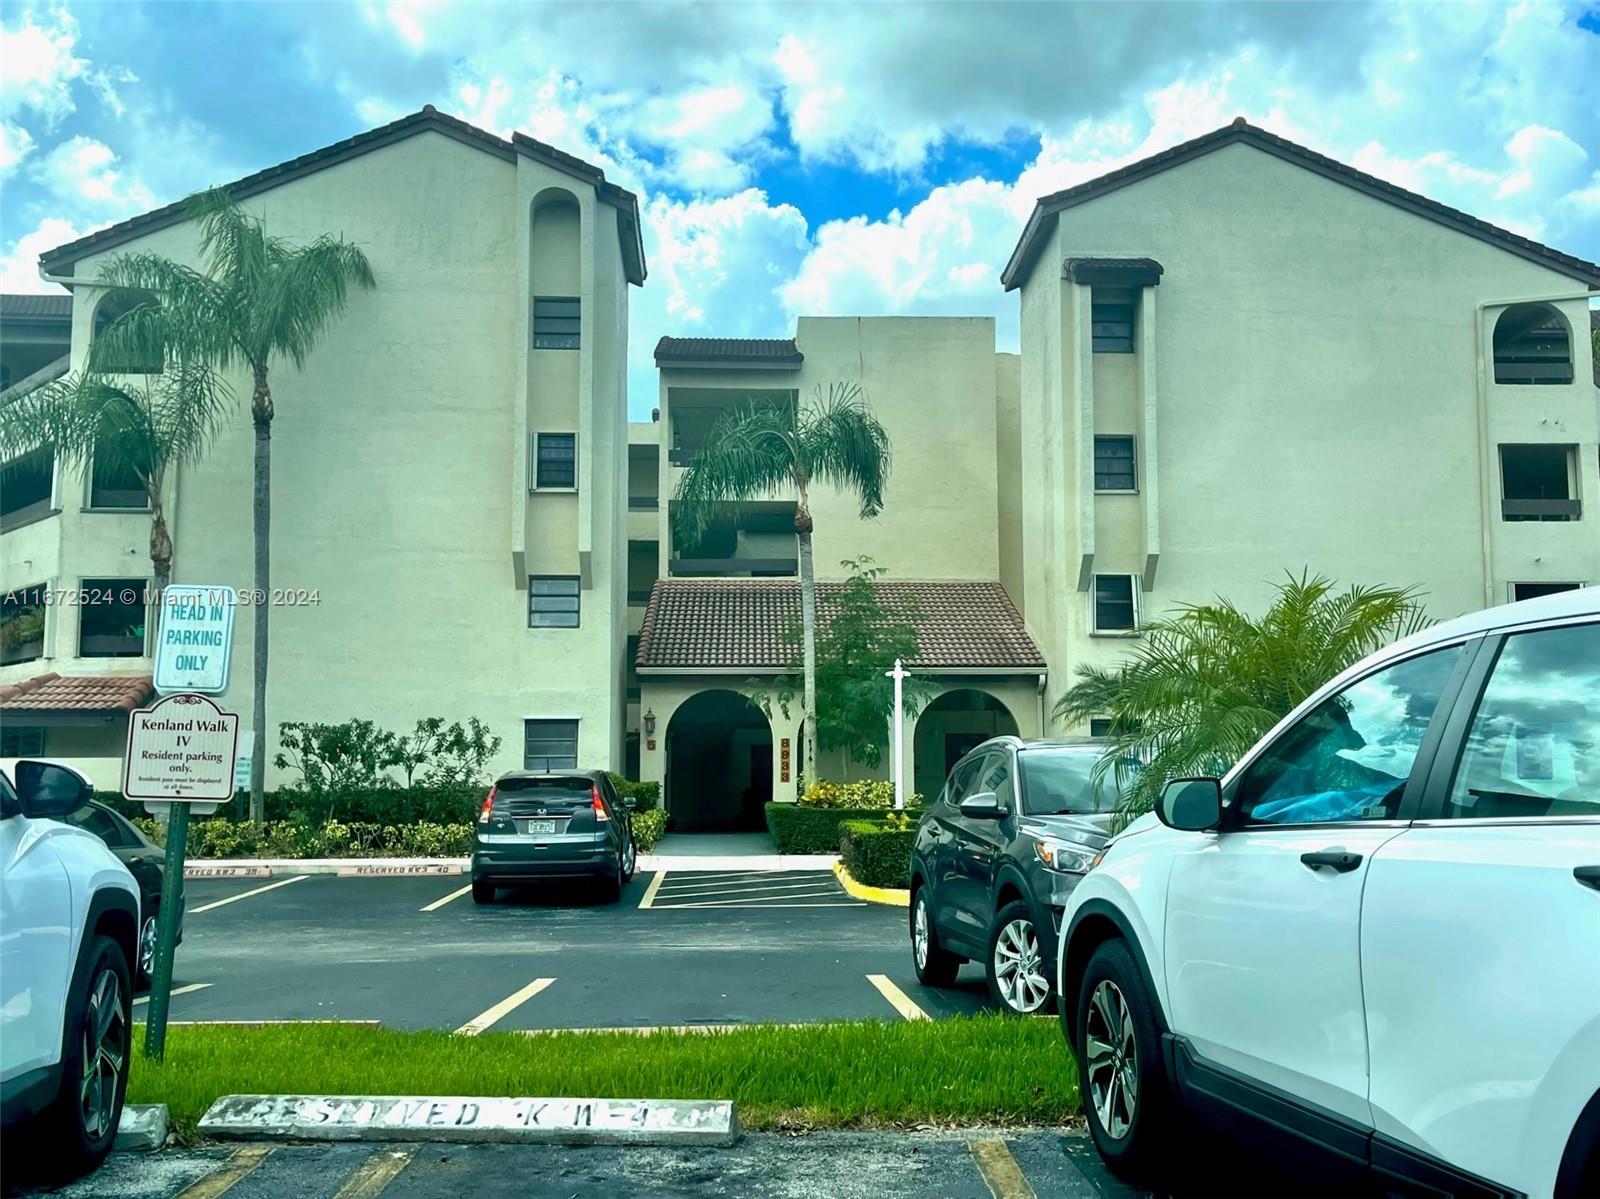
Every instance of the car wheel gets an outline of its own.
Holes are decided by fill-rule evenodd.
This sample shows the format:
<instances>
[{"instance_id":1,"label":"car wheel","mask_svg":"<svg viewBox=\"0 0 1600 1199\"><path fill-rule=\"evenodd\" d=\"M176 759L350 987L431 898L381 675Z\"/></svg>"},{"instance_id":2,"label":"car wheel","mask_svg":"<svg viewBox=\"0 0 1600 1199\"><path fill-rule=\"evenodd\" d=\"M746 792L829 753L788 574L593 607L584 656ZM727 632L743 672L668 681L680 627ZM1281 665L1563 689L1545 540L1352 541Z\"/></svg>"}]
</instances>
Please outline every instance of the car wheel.
<instances>
[{"instance_id":1,"label":"car wheel","mask_svg":"<svg viewBox=\"0 0 1600 1199\"><path fill-rule=\"evenodd\" d=\"M50 1148L41 1156L63 1175L76 1176L94 1169L110 1151L115 1139L125 1099L132 1042L131 992L128 961L121 946L106 936L92 936L86 955L86 968L75 978L66 1003L61 1092L40 1118L39 1133Z\"/></svg>"},{"instance_id":2,"label":"car wheel","mask_svg":"<svg viewBox=\"0 0 1600 1199\"><path fill-rule=\"evenodd\" d=\"M986 962L986 974L991 996L1009 1012L1022 1015L1030 1015L1047 1009L1053 989L1050 979L1051 966L1043 961L1040 941L1030 908L1024 901L1018 900L1005 905L997 914L990 932Z\"/></svg>"},{"instance_id":3,"label":"car wheel","mask_svg":"<svg viewBox=\"0 0 1600 1199\"><path fill-rule=\"evenodd\" d=\"M497 890L495 884L490 879L481 879L474 877L471 883L473 901L478 904L490 904L496 901Z\"/></svg>"},{"instance_id":4,"label":"car wheel","mask_svg":"<svg viewBox=\"0 0 1600 1199\"><path fill-rule=\"evenodd\" d=\"M926 887L919 887L913 895L909 919L914 968L920 983L930 986L948 986L954 982L962 959L941 948Z\"/></svg>"},{"instance_id":5,"label":"car wheel","mask_svg":"<svg viewBox=\"0 0 1600 1199\"><path fill-rule=\"evenodd\" d=\"M621 865L622 879L624 883L633 879L637 864L637 851L635 843L630 832L627 837L623 848Z\"/></svg>"},{"instance_id":6,"label":"car wheel","mask_svg":"<svg viewBox=\"0 0 1600 1199\"><path fill-rule=\"evenodd\" d=\"M158 914L152 911L145 919L141 927L137 946L138 958L135 975L135 985L141 989L148 988L152 981L154 975L158 936Z\"/></svg>"},{"instance_id":7,"label":"car wheel","mask_svg":"<svg viewBox=\"0 0 1600 1199\"><path fill-rule=\"evenodd\" d=\"M611 903L620 901L624 884L624 877L621 857L620 856L615 870L599 877L599 886L600 896L603 902Z\"/></svg>"},{"instance_id":8,"label":"car wheel","mask_svg":"<svg viewBox=\"0 0 1600 1199\"><path fill-rule=\"evenodd\" d=\"M1077 1000L1076 1020L1080 1093L1089 1129L1100 1154L1112 1169L1128 1178L1148 1178L1164 1150L1170 1153L1177 1129L1160 1050L1160 1037L1153 1002L1128 946L1120 940L1110 940L1095 951L1086 968Z\"/></svg>"}]
</instances>

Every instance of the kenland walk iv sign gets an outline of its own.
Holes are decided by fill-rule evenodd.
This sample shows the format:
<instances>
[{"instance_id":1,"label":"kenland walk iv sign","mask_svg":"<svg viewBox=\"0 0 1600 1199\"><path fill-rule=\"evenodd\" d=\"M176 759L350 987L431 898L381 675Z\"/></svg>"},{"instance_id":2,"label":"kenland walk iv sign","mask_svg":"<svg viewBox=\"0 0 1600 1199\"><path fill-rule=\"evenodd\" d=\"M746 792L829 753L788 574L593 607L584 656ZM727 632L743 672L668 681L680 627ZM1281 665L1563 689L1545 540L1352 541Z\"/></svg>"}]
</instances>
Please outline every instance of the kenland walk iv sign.
<instances>
[{"instance_id":1,"label":"kenland walk iv sign","mask_svg":"<svg viewBox=\"0 0 1600 1199\"><path fill-rule=\"evenodd\" d=\"M239 715L222 711L214 701L202 695L179 694L164 697L151 707L131 713L122 787L123 796L131 800L214 802L233 798Z\"/></svg>"},{"instance_id":2,"label":"kenland walk iv sign","mask_svg":"<svg viewBox=\"0 0 1600 1199\"><path fill-rule=\"evenodd\" d=\"M237 595L232 587L173 584L164 589L161 599L153 686L161 695L184 691L218 695L227 690Z\"/></svg>"}]
</instances>

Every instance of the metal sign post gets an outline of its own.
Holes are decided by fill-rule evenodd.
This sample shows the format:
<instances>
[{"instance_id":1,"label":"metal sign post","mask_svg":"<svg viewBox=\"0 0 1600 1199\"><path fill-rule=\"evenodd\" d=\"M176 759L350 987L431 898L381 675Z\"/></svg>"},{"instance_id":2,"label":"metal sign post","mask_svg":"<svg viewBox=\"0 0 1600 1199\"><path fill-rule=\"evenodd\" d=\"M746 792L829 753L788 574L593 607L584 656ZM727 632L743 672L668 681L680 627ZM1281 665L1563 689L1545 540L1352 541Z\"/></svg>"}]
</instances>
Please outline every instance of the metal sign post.
<instances>
[{"instance_id":1,"label":"metal sign post","mask_svg":"<svg viewBox=\"0 0 1600 1199\"><path fill-rule=\"evenodd\" d=\"M148 1057L158 1061L163 1059L190 810L194 806L207 813L233 796L239 720L237 714L225 712L207 696L186 693L162 697L152 707L131 713L121 792L127 799L144 801L147 811L168 813L162 894L154 975L151 984L145 1050Z\"/></svg>"},{"instance_id":2,"label":"metal sign post","mask_svg":"<svg viewBox=\"0 0 1600 1199\"><path fill-rule=\"evenodd\" d=\"M903 681L910 677L910 673L904 670L901 659L896 658L893 671L885 672L893 681L892 741L893 763L894 809L898 811L904 809L905 803L903 740Z\"/></svg>"}]
</instances>

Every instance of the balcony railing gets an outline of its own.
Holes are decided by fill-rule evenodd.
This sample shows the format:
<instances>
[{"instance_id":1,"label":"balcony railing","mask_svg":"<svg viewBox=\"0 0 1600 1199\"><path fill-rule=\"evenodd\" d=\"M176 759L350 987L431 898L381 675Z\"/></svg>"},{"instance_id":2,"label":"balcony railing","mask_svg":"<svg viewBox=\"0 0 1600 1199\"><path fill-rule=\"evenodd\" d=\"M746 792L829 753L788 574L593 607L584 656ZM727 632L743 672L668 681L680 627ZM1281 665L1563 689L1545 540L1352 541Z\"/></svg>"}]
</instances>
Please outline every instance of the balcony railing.
<instances>
[{"instance_id":1,"label":"balcony railing","mask_svg":"<svg viewBox=\"0 0 1600 1199\"><path fill-rule=\"evenodd\" d=\"M1577 499L1502 499L1502 518L1509 521L1574 521L1579 519L1581 514L1581 501Z\"/></svg>"},{"instance_id":2,"label":"balcony railing","mask_svg":"<svg viewBox=\"0 0 1600 1199\"><path fill-rule=\"evenodd\" d=\"M659 498L655 496L637 496L629 495L628 500L628 506L630 510L657 510L659 506Z\"/></svg>"},{"instance_id":3,"label":"balcony railing","mask_svg":"<svg viewBox=\"0 0 1600 1199\"><path fill-rule=\"evenodd\" d=\"M792 576L798 573L798 558L752 558L730 557L726 558L675 558L670 561L670 573L675 576L708 576L712 577L740 575Z\"/></svg>"},{"instance_id":4,"label":"balcony railing","mask_svg":"<svg viewBox=\"0 0 1600 1199\"><path fill-rule=\"evenodd\" d=\"M641 606L648 603L651 593L651 589L647 588L642 590L636 590L630 589L627 593L627 601L630 606Z\"/></svg>"},{"instance_id":5,"label":"balcony railing","mask_svg":"<svg viewBox=\"0 0 1600 1199\"><path fill-rule=\"evenodd\" d=\"M694 459L694 451L671 447L668 451L668 460L670 465L684 467L689 466Z\"/></svg>"}]
</instances>

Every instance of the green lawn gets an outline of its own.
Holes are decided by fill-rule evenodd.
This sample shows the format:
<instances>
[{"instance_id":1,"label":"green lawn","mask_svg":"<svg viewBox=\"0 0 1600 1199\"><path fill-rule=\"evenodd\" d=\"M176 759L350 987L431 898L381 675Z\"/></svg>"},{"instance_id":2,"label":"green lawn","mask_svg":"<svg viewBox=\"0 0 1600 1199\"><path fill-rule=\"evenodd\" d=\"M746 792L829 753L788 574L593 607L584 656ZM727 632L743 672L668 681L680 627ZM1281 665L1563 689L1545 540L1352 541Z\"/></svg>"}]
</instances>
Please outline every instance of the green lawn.
<instances>
[{"instance_id":1,"label":"green lawn","mask_svg":"<svg viewBox=\"0 0 1600 1199\"><path fill-rule=\"evenodd\" d=\"M471 1039L442 1032L404 1032L356 1026L180 1027L170 1029L164 1065L136 1055L128 1095L129 1103L166 1103L176 1127L186 1136L217 1096L235 1093L378 1094L733 1099L746 1129L1003 1123L1061 1124L1079 1111L1074 1066L1054 1020L983 1016L945 1021L831 1023L797 1028L756 1026L723 1032L655 1035L560 1033L535 1037L495 1032Z\"/></svg>"}]
</instances>

